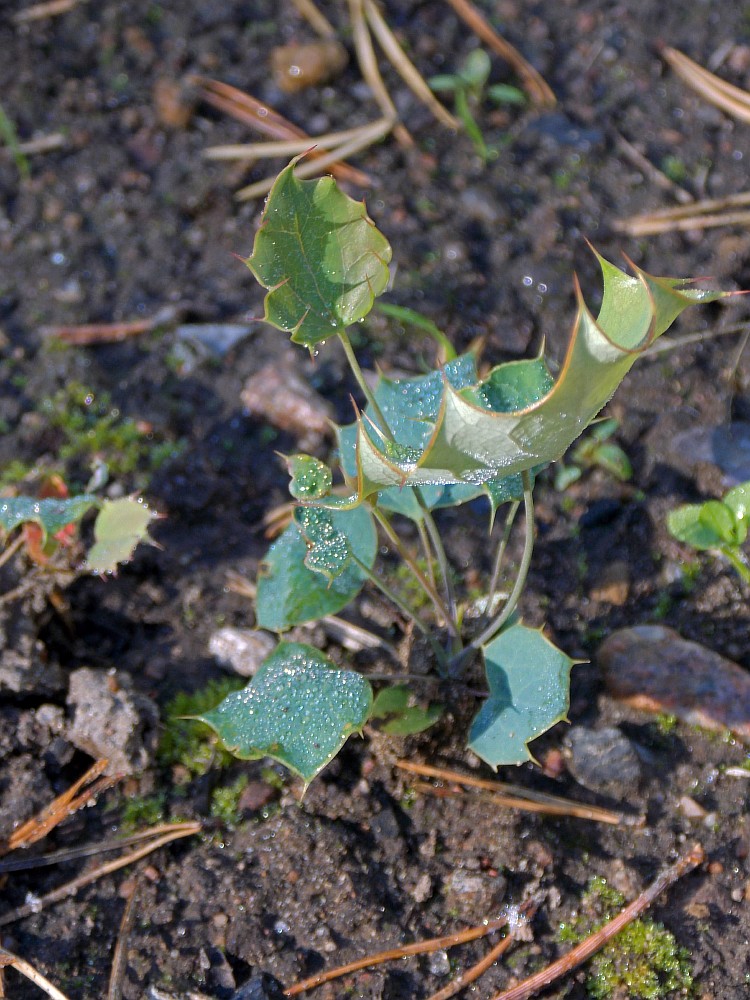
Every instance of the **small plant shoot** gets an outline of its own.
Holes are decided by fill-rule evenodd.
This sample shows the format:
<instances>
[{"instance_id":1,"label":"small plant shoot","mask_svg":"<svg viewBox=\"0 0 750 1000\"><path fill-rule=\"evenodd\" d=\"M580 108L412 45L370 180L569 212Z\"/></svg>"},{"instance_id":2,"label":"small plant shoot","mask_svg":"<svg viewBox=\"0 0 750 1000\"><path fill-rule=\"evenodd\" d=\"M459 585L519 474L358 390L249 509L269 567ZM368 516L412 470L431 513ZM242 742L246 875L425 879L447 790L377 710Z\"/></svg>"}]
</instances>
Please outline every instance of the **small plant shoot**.
<instances>
[{"instance_id":1,"label":"small plant shoot","mask_svg":"<svg viewBox=\"0 0 750 1000\"><path fill-rule=\"evenodd\" d=\"M294 175L294 161L276 178L247 265L266 290L265 319L309 349L334 336L339 338L365 403L350 425L338 428L337 466L332 469L314 457L297 455L286 458L296 507L292 521L270 549L258 572L257 626L277 632L336 613L354 600L365 584L377 587L425 639L447 690L482 658L487 690L468 733L469 747L493 768L531 759L528 743L567 716L571 659L540 632L519 620L517 607L532 557L534 538L533 477L539 469L559 459L596 417L640 355L689 305L717 300L723 293L694 289L688 281L655 277L635 267L632 277L597 255L603 277L603 303L595 318L577 288L578 308L565 360L556 374L543 356L500 364L481 377L473 353L458 356L439 342L445 365L416 378L394 379L381 375L374 389L366 382L346 329L365 317L387 285L391 249L359 203L346 196L331 178L303 182ZM313 648L282 640L244 691L229 695L216 709L200 716L232 752L243 758L272 756L309 782L369 719L394 733L418 732L436 719L440 711L399 683L374 697L367 678L338 667ZM457 506L483 495L488 499L490 533L500 507L508 511L484 605L485 618L466 632L465 595L458 593L435 518L438 509ZM523 556L503 601L497 600L505 542L520 507L526 516ZM406 571L427 597L418 613L401 595L408 593L377 561L381 544L403 559ZM414 521L420 548L399 538L395 513ZM604 430L592 439L603 448Z\"/></svg>"},{"instance_id":2,"label":"small plant shoot","mask_svg":"<svg viewBox=\"0 0 750 1000\"><path fill-rule=\"evenodd\" d=\"M699 551L712 551L727 559L745 583L750 583L750 563L742 547L748 536L748 522L750 518L750 481L739 484L728 491L721 500L709 500L700 504L686 504L672 511L667 518L667 528L677 540Z\"/></svg>"}]
</instances>

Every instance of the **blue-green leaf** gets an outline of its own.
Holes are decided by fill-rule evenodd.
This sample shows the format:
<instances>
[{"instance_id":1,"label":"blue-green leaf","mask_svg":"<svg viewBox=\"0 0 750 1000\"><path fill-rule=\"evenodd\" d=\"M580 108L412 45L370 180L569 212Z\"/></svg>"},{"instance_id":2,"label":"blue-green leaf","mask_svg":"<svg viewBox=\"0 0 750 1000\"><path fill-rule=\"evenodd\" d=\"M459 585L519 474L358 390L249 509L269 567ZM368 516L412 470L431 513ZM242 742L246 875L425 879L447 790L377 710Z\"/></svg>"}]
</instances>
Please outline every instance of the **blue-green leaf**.
<instances>
[{"instance_id":1,"label":"blue-green leaf","mask_svg":"<svg viewBox=\"0 0 750 1000\"><path fill-rule=\"evenodd\" d=\"M355 672L338 669L315 648L303 644L282 642L264 662L253 679L244 690L230 694L217 708L196 718L212 727L229 752L243 759L273 758L296 773L308 784L339 751L350 735L361 731L370 714L373 693L367 680Z\"/></svg>"},{"instance_id":2,"label":"blue-green leaf","mask_svg":"<svg viewBox=\"0 0 750 1000\"><path fill-rule=\"evenodd\" d=\"M565 719L569 705L569 677L574 661L545 638L541 631L515 623L483 648L489 696L474 720L470 731L469 748L494 768L500 765L519 764L532 758L526 745L559 721Z\"/></svg>"},{"instance_id":3,"label":"blue-green leaf","mask_svg":"<svg viewBox=\"0 0 750 1000\"><path fill-rule=\"evenodd\" d=\"M25 522L36 522L42 529L45 539L48 534L54 535L69 524L79 522L91 507L101 506L102 501L94 495L84 494L63 499L53 498L38 499L24 496L0 499L0 526L8 533Z\"/></svg>"}]
</instances>

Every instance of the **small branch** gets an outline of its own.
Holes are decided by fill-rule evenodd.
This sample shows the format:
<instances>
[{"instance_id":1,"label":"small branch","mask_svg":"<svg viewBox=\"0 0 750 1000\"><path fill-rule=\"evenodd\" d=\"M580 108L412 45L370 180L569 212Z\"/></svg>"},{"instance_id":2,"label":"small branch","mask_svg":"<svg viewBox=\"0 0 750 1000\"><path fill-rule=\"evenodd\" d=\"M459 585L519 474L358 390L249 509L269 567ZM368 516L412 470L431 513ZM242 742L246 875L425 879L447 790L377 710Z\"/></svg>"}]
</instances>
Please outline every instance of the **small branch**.
<instances>
[{"instance_id":1,"label":"small branch","mask_svg":"<svg viewBox=\"0 0 750 1000\"><path fill-rule=\"evenodd\" d=\"M659 875L655 881L616 917L554 963L510 989L495 995L491 1000L527 1000L542 989L573 970L594 955L610 940L651 905L659 895L684 875L691 871L704 861L704 853L701 845L695 844L691 851Z\"/></svg>"}]
</instances>

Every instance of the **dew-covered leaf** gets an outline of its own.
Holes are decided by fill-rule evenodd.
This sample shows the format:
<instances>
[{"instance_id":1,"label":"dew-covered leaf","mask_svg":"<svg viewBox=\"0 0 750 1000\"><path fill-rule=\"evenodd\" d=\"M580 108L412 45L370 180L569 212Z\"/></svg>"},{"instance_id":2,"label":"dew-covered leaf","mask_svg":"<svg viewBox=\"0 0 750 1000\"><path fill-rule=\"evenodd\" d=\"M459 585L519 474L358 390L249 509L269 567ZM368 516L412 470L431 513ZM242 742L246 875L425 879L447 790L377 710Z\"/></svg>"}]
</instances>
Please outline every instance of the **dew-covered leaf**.
<instances>
[{"instance_id":1,"label":"dew-covered leaf","mask_svg":"<svg viewBox=\"0 0 750 1000\"><path fill-rule=\"evenodd\" d=\"M330 491L332 483L332 475L330 469L323 462L316 458L308 455L299 454L287 457L287 465L291 478L289 489L292 496L299 500L314 500L327 495Z\"/></svg>"},{"instance_id":2,"label":"dew-covered leaf","mask_svg":"<svg viewBox=\"0 0 750 1000\"><path fill-rule=\"evenodd\" d=\"M257 233L252 254L245 262L257 279L268 291L265 300L265 319L279 329L292 333L292 341L311 347L361 319L370 311L375 297L384 291L388 282L391 247L367 215L364 204L353 200L342 192L330 176L303 182L294 175L295 159L277 178L267 200L261 227Z\"/></svg>"},{"instance_id":3,"label":"dew-covered leaf","mask_svg":"<svg viewBox=\"0 0 750 1000\"><path fill-rule=\"evenodd\" d=\"M0 499L0 527L9 533L23 523L34 522L41 527L44 541L47 535L55 535L69 524L76 524L93 507L101 505L102 501L95 496L88 493L69 498L51 498L39 499L24 496Z\"/></svg>"},{"instance_id":4,"label":"dew-covered leaf","mask_svg":"<svg viewBox=\"0 0 750 1000\"><path fill-rule=\"evenodd\" d=\"M129 560L135 548L140 542L149 540L148 527L156 515L141 501L130 498L102 501L102 506L94 525L95 543L89 551L85 565L90 572L103 574L114 572L118 564Z\"/></svg>"},{"instance_id":5,"label":"dew-covered leaf","mask_svg":"<svg viewBox=\"0 0 750 1000\"><path fill-rule=\"evenodd\" d=\"M734 513L735 517L738 522L746 522L750 516L750 481L739 484L728 491L723 497L723 501Z\"/></svg>"},{"instance_id":6,"label":"dew-covered leaf","mask_svg":"<svg viewBox=\"0 0 750 1000\"><path fill-rule=\"evenodd\" d=\"M545 638L541 631L516 623L505 630L483 649L489 696L472 723L468 747L495 769L500 765L519 764L532 759L526 744L566 717L569 704L569 677L574 661Z\"/></svg>"},{"instance_id":7,"label":"dew-covered leaf","mask_svg":"<svg viewBox=\"0 0 750 1000\"><path fill-rule=\"evenodd\" d=\"M366 574L351 560L339 575L331 580L305 565L309 548L294 520L270 548L260 568L258 579L256 614L258 626L274 631L283 631L295 625L314 620L329 614L335 614L348 604L358 593L366 580ZM334 511L331 516L332 526L344 535L357 559L367 567L372 568L377 552L377 537L371 514L365 507L358 507L351 510Z\"/></svg>"},{"instance_id":8,"label":"dew-covered leaf","mask_svg":"<svg viewBox=\"0 0 750 1000\"><path fill-rule=\"evenodd\" d=\"M370 714L373 696L368 681L357 673L337 668L317 650L304 644L282 642L264 662L246 689L230 694L217 708L197 717L212 727L228 750L241 759L273 758L300 776L308 784L337 753L351 734L361 731Z\"/></svg>"},{"instance_id":9,"label":"dew-covered leaf","mask_svg":"<svg viewBox=\"0 0 750 1000\"><path fill-rule=\"evenodd\" d=\"M306 543L308 550L305 559L305 566L314 572L325 576L329 582L340 576L352 561L352 550L347 535L334 525L332 512L325 509L305 506L295 509L294 520Z\"/></svg>"},{"instance_id":10,"label":"dew-covered leaf","mask_svg":"<svg viewBox=\"0 0 750 1000\"><path fill-rule=\"evenodd\" d=\"M473 484L479 486L493 479L509 477L559 459L603 407L639 356L691 304L712 301L724 294L687 288L685 281L654 277L637 268L633 278L598 256L604 279L603 304L596 320L579 297L579 309L566 357L557 379L553 383L543 359L499 365L481 384L459 385L449 376L442 380L442 391L429 409L438 404L436 415L422 414L418 436L412 429L406 442L400 425L393 428L398 443L411 446L403 458L377 436L363 417L358 420L355 439L356 477L347 469L360 500L387 489Z\"/></svg>"}]
</instances>

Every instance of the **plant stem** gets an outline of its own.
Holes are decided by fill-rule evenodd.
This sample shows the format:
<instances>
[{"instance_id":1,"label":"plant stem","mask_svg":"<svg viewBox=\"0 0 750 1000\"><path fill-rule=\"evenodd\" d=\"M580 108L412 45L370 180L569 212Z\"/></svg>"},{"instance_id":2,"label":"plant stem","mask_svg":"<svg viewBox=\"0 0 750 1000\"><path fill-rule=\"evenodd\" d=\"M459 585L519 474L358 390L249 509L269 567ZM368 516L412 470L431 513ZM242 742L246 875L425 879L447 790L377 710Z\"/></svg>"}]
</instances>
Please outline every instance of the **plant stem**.
<instances>
[{"instance_id":1,"label":"plant stem","mask_svg":"<svg viewBox=\"0 0 750 1000\"><path fill-rule=\"evenodd\" d=\"M729 546L723 546L720 550L730 563L745 583L750 583L750 568L745 562L739 548L736 549Z\"/></svg>"},{"instance_id":2,"label":"plant stem","mask_svg":"<svg viewBox=\"0 0 750 1000\"><path fill-rule=\"evenodd\" d=\"M414 488L414 494L423 514L424 523L433 546L445 590L448 614L446 622L453 638L460 643L457 620L456 600L450 572L450 568L445 550L435 522L431 512L427 506L418 488Z\"/></svg>"},{"instance_id":3,"label":"plant stem","mask_svg":"<svg viewBox=\"0 0 750 1000\"><path fill-rule=\"evenodd\" d=\"M347 334L345 330L338 333L348 362L352 372L370 408L380 424L380 431L391 441L395 441L394 436L365 378Z\"/></svg>"},{"instance_id":4,"label":"plant stem","mask_svg":"<svg viewBox=\"0 0 750 1000\"><path fill-rule=\"evenodd\" d=\"M491 640L502 628L514 612L527 578L534 546L534 517L533 498L530 473L525 469L522 473L526 533L523 553L515 583L503 609L488 625L483 632L469 643L462 652L452 658L449 664L449 669L453 673L462 667L471 654Z\"/></svg>"},{"instance_id":5,"label":"plant stem","mask_svg":"<svg viewBox=\"0 0 750 1000\"><path fill-rule=\"evenodd\" d=\"M429 537L426 531L423 521L417 521L416 525L420 540L425 556L428 572L430 582L433 588L437 589L437 585L434 573L434 561L435 557L431 547Z\"/></svg>"},{"instance_id":6,"label":"plant stem","mask_svg":"<svg viewBox=\"0 0 750 1000\"><path fill-rule=\"evenodd\" d=\"M373 506L372 513L380 525L387 537L399 554L433 604L438 616L450 626L450 620L449 611L436 588L424 575L415 561L396 534L387 517L382 510Z\"/></svg>"},{"instance_id":7,"label":"plant stem","mask_svg":"<svg viewBox=\"0 0 750 1000\"><path fill-rule=\"evenodd\" d=\"M350 558L367 577L408 619L412 621L415 625L425 636L429 636L429 631L426 625L422 623L414 611L376 574L352 553Z\"/></svg>"},{"instance_id":8,"label":"plant stem","mask_svg":"<svg viewBox=\"0 0 750 1000\"><path fill-rule=\"evenodd\" d=\"M518 510L520 506L520 501L513 501L507 514L503 534L496 555L487 598L487 612L491 610L498 585L501 566L514 521Z\"/></svg>"}]
</instances>

